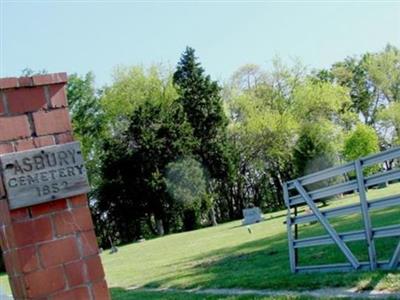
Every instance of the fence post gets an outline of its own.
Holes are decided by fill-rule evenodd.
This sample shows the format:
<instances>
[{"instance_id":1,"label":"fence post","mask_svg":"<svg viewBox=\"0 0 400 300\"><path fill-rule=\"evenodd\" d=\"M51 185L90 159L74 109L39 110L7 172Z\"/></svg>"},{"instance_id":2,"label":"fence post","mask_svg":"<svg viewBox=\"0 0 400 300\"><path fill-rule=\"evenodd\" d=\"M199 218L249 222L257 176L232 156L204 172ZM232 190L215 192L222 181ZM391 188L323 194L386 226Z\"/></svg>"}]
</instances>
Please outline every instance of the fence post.
<instances>
[{"instance_id":1,"label":"fence post","mask_svg":"<svg viewBox=\"0 0 400 300\"><path fill-rule=\"evenodd\" d=\"M296 273L297 262L296 257L296 251L297 251L294 247L293 234L292 229L291 210L289 202L289 198L288 191L287 183L285 182L283 186L284 200L287 207L287 219L286 224L287 222L288 242L289 254L291 273Z\"/></svg>"},{"instance_id":2,"label":"fence post","mask_svg":"<svg viewBox=\"0 0 400 300\"><path fill-rule=\"evenodd\" d=\"M357 181L359 194L361 210L363 218L364 225L366 236L366 240L368 245L368 249L370 265L371 270L375 270L377 266L377 262L375 244L373 238L372 228L367 199L366 200L365 184L362 166L361 162L359 159L355 161L355 168L357 177Z\"/></svg>"},{"instance_id":3,"label":"fence post","mask_svg":"<svg viewBox=\"0 0 400 300\"><path fill-rule=\"evenodd\" d=\"M391 259L390 260L389 265L389 269L391 269L395 270L398 264L399 264L400 258L400 242L399 242L393 255Z\"/></svg>"}]
</instances>

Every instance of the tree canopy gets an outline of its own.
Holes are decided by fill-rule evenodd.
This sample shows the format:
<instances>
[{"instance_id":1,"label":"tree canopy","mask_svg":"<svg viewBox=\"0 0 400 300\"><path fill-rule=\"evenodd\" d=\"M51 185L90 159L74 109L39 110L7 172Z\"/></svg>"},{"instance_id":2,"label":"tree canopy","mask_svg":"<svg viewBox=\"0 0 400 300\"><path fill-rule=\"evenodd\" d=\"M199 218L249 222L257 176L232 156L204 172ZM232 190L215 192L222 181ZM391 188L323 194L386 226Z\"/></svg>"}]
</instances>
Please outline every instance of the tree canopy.
<instances>
[{"instance_id":1,"label":"tree canopy","mask_svg":"<svg viewBox=\"0 0 400 300\"><path fill-rule=\"evenodd\" d=\"M175 68L166 68L161 65L120 67L115 70L112 84L99 89L94 89L94 75L89 73L84 76L72 75L69 82L68 93L75 134L82 142L91 175L91 181L94 191L91 196L91 204L101 242L106 247L108 236L121 243L156 235L192 229L242 217L242 209L255 204L265 211L275 210L283 207L282 185L287 180L364 156L400 144L400 50L389 44L382 51L347 57L326 69L308 71L299 61L287 65L280 58L274 58L269 68L253 64L242 65L226 82L213 81L203 68L193 48L187 46Z\"/></svg>"}]
</instances>

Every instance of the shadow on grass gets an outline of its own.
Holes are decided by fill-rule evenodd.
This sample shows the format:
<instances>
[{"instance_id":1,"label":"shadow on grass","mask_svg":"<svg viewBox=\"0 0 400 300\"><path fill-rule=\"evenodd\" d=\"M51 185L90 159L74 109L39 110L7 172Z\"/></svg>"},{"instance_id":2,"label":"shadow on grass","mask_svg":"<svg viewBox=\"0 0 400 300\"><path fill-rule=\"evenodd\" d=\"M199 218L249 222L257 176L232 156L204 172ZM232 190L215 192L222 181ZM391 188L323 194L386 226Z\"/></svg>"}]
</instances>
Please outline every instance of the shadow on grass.
<instances>
[{"instance_id":1,"label":"shadow on grass","mask_svg":"<svg viewBox=\"0 0 400 300\"><path fill-rule=\"evenodd\" d=\"M166 300L184 300L191 299L195 300L210 299L218 299L205 296L199 295L189 295L186 293L159 292L152 292L136 290L126 290L122 288L111 288L110 290L111 296L113 300L157 300L161 299Z\"/></svg>"},{"instance_id":2,"label":"shadow on grass","mask_svg":"<svg viewBox=\"0 0 400 300\"><path fill-rule=\"evenodd\" d=\"M238 296L207 295L203 294L198 294L183 292L152 291L134 290L127 290L120 288L111 288L110 290L113 300L157 300L161 299L166 300L221 300L267 300L271 299L276 300L304 300L315 299L310 297L282 296L254 296L250 295Z\"/></svg>"},{"instance_id":3,"label":"shadow on grass","mask_svg":"<svg viewBox=\"0 0 400 300\"><path fill-rule=\"evenodd\" d=\"M237 246L220 249L179 261L174 264L179 271L161 279L148 283L146 287L153 287L206 288L224 288L285 289L307 290L328 287L352 287L356 286L361 289L373 289L387 276L388 272L380 271L370 272L326 273L292 274L289 268L288 249L286 233L282 233L265 238L241 244ZM328 245L315 247L300 249L300 265L310 265L346 262L344 256L335 245ZM332 225L341 232L352 230L359 226L359 222L354 222L354 216L333 220ZM368 259L368 251L364 241L348 243L349 247L360 260L364 261ZM387 258L391 256L399 239L394 238L377 246L378 254ZM399 209L391 209L384 213L385 217L377 218L376 226L385 226L393 223L394 218L398 222ZM324 234L319 225L307 225L307 236ZM396 274L400 274L397 270Z\"/></svg>"}]
</instances>

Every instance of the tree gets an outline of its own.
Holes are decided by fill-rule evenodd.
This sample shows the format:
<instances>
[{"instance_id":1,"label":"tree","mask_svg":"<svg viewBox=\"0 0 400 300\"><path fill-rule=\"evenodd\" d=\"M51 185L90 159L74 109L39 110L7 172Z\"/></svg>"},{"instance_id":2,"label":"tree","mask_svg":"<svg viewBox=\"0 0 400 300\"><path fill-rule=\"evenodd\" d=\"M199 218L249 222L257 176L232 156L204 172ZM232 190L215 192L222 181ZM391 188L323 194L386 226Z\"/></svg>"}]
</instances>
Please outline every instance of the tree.
<instances>
[{"instance_id":1,"label":"tree","mask_svg":"<svg viewBox=\"0 0 400 300\"><path fill-rule=\"evenodd\" d=\"M376 87L382 93L385 98L387 102L391 103L400 101L400 50L394 46L389 44L383 51L368 56L366 62L366 68L368 72L369 76Z\"/></svg>"},{"instance_id":2,"label":"tree","mask_svg":"<svg viewBox=\"0 0 400 300\"><path fill-rule=\"evenodd\" d=\"M160 66L153 65L147 69L138 66L130 67L119 67L115 70L113 75L114 81L112 85L104 89L104 94L101 98L101 106L105 113L106 127L107 135L116 136L127 129L129 125L129 119L132 113L137 107L145 102L150 100L156 103L161 103L174 101L178 96L176 90L173 85L172 76L170 70L165 70Z\"/></svg>"},{"instance_id":3,"label":"tree","mask_svg":"<svg viewBox=\"0 0 400 300\"><path fill-rule=\"evenodd\" d=\"M161 235L177 227L175 222L179 213L177 204L166 190L165 175L168 165L191 153L195 144L192 137L192 130L179 103L175 101L171 103L159 103L151 101L146 101L138 106L133 112L130 118L129 126L122 136L110 139L104 150L105 155L102 170L102 183L99 198L99 209L107 215L107 221L113 224L113 231L119 235L120 242L127 242L140 237L143 233L150 232Z\"/></svg>"},{"instance_id":4,"label":"tree","mask_svg":"<svg viewBox=\"0 0 400 300\"><path fill-rule=\"evenodd\" d=\"M197 141L198 146L194 154L199 157L202 164L213 179L217 182L226 178L229 172L229 163L226 151L226 128L228 123L223 108L223 104L220 95L221 90L217 83L211 80L209 76L204 74L204 71L197 59L194 49L187 47L180 60L173 76L173 81L177 88L179 96L179 101L182 105L188 120L193 129L193 134ZM209 181L208 192L211 194L217 185L212 185L212 181Z\"/></svg>"},{"instance_id":5,"label":"tree","mask_svg":"<svg viewBox=\"0 0 400 300\"><path fill-rule=\"evenodd\" d=\"M400 144L400 102L396 102L388 105L388 107L384 108L379 112L377 117L381 139L384 148L388 148L392 146Z\"/></svg>"},{"instance_id":6,"label":"tree","mask_svg":"<svg viewBox=\"0 0 400 300\"><path fill-rule=\"evenodd\" d=\"M347 89L328 82L321 82L307 81L302 85L298 86L293 93L293 99L292 108L293 112L300 124L300 134L295 147L294 154L294 163L296 171L296 176L303 176L332 166L339 162L339 157L343 146L342 139L344 129L350 127L351 123L355 121L356 117L348 111L351 104Z\"/></svg>"},{"instance_id":7,"label":"tree","mask_svg":"<svg viewBox=\"0 0 400 300\"><path fill-rule=\"evenodd\" d=\"M72 74L69 76L67 88L67 93L69 109L72 119L72 123L75 135L81 143L91 184L95 188L97 187L99 180L99 169L100 165L99 160L100 156L101 142L105 125L104 114L100 102L101 92L95 89L94 82L94 74L90 72L83 76L80 76L76 74Z\"/></svg>"},{"instance_id":8,"label":"tree","mask_svg":"<svg viewBox=\"0 0 400 300\"><path fill-rule=\"evenodd\" d=\"M379 151L379 141L378 136L373 128L367 125L362 124L358 124L353 131L349 133L345 139L343 153L344 158L348 161L352 161L368 155L375 153ZM379 170L380 166L374 165L365 168L364 173L368 175L372 174ZM354 174L350 174L350 176L354 176Z\"/></svg>"},{"instance_id":9,"label":"tree","mask_svg":"<svg viewBox=\"0 0 400 300\"><path fill-rule=\"evenodd\" d=\"M339 62L333 65L331 71L335 83L348 88L350 92L350 96L352 103L352 108L354 112L362 115L362 121L366 124L374 124L378 110L380 101L379 93L370 78L367 67L367 62L369 58L369 54L364 54L360 59L353 57L346 58L343 62Z\"/></svg>"},{"instance_id":10,"label":"tree","mask_svg":"<svg viewBox=\"0 0 400 300\"><path fill-rule=\"evenodd\" d=\"M282 186L284 181L291 177L293 148L298 134L298 122L290 109L293 91L301 82L302 67L298 64L292 68L287 67L278 60L274 60L274 69L270 72L265 72L257 68L265 80L260 80L249 89L247 85L241 89L237 85L231 86L231 99L227 102L231 121L229 128L229 135L232 146L231 154L234 162L234 179L229 184L233 202L230 206L232 210L236 212L236 217L241 214L241 209L250 204L255 204L265 209L272 210L283 206Z\"/></svg>"},{"instance_id":11,"label":"tree","mask_svg":"<svg viewBox=\"0 0 400 300\"><path fill-rule=\"evenodd\" d=\"M294 150L294 164L296 168L296 177L302 176L322 170L331 167L339 162L341 133L332 123L326 120L321 120L316 123L312 122L308 122L302 126L300 135Z\"/></svg>"},{"instance_id":12,"label":"tree","mask_svg":"<svg viewBox=\"0 0 400 300\"><path fill-rule=\"evenodd\" d=\"M329 71L325 70L318 71L314 79L327 82L335 83L348 88L350 91L350 95L352 102L352 110L356 113L361 115L361 121L376 128L378 115L380 110L389 104L400 100L400 49L388 44L384 50L376 53L366 53L358 57L348 57L343 61L335 63Z\"/></svg>"},{"instance_id":13,"label":"tree","mask_svg":"<svg viewBox=\"0 0 400 300\"><path fill-rule=\"evenodd\" d=\"M345 139L344 147L343 152L344 156L347 161L352 161L365 156L375 153L379 151L379 146L378 137L374 129L369 126L362 124L358 124L355 128Z\"/></svg>"},{"instance_id":14,"label":"tree","mask_svg":"<svg viewBox=\"0 0 400 300\"><path fill-rule=\"evenodd\" d=\"M180 105L176 100L177 94L172 82L172 73L164 72L160 67L154 66L148 69L137 67L128 68L124 67L117 68L114 78L114 83L110 86L105 88L100 102L104 117L103 135L100 142L101 182L97 192L96 217L102 225L101 231L103 236L112 235L117 235L120 242L132 241L143 236L147 237L165 232L181 230L179 211L173 212L172 199L165 190L164 172L166 165L182 156L190 155L193 144L192 130ZM186 149L179 148L189 144Z\"/></svg>"}]
</instances>

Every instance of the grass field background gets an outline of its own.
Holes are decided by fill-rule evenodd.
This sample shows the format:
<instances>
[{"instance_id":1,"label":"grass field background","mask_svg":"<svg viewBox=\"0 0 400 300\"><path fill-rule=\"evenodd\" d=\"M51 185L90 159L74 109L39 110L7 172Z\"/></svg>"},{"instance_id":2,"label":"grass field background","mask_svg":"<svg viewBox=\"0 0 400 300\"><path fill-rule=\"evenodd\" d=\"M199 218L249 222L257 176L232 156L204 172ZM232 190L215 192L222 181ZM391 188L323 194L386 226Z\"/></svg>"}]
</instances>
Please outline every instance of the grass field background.
<instances>
[{"instance_id":1,"label":"grass field background","mask_svg":"<svg viewBox=\"0 0 400 300\"><path fill-rule=\"evenodd\" d=\"M227 288L304 290L328 287L356 287L360 289L371 289L400 291L400 272L387 272L381 271L367 272L291 274L289 269L286 227L283 223L286 217L286 210L270 214L265 214L265 221L251 226L252 234L237 221L195 231L176 234L119 247L119 252L111 255L105 250L102 256L107 278L114 299L188 299L188 294L170 294L162 296L141 291L126 291L122 288L135 286L144 287L172 287L180 289L193 288ZM345 258L334 245L300 249L300 263L303 265L336 262L345 262ZM400 220L400 206L374 211L372 215L372 222L375 227L397 224ZM358 230L362 228L362 221L360 213L349 216L330 219L333 226L340 231ZM399 238L377 240L377 252L380 260L387 260L393 252ZM368 200L389 195L400 194L400 184L394 184L384 189L368 191ZM318 224L304 224L299 229L300 237L325 234L324 229ZM365 242L353 242L348 244L360 260L367 260L368 254ZM270 299L267 297L229 297L193 295L190 299ZM348 196L329 203L327 208L357 202L358 198L354 196ZM4 274L0 279L0 283L3 290L9 291L7 278ZM281 298L285 299L302 299L300 298Z\"/></svg>"}]
</instances>

